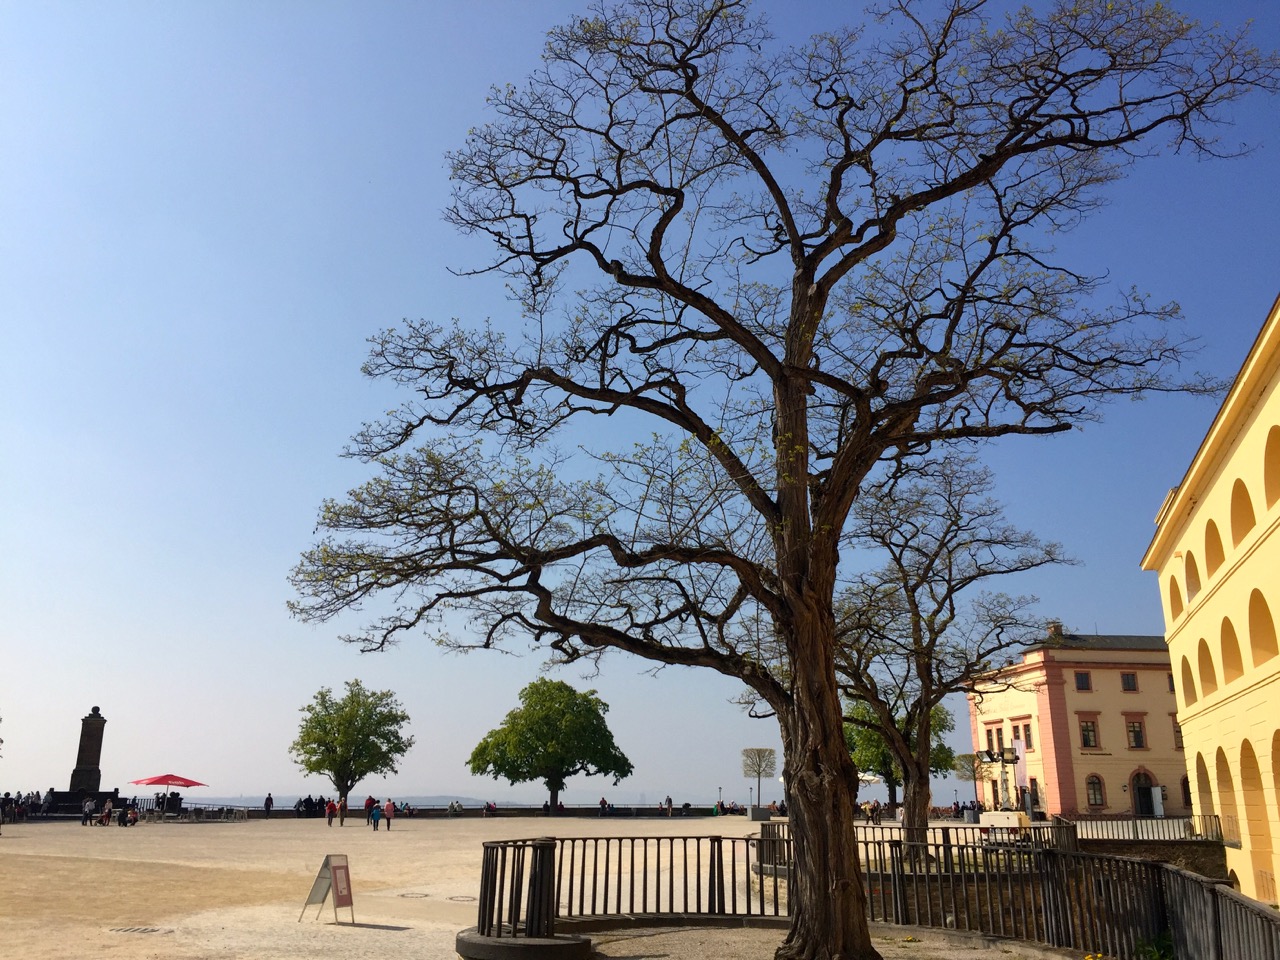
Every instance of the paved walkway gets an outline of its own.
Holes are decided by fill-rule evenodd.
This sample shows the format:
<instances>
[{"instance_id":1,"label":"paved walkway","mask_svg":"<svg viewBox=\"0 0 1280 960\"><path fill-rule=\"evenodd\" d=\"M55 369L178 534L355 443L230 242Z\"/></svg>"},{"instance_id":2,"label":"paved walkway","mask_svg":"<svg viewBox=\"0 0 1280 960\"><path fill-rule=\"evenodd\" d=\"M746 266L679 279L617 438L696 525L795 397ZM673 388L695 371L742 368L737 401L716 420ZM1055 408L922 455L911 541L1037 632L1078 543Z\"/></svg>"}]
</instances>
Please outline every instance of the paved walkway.
<instances>
[{"instance_id":1,"label":"paved walkway","mask_svg":"<svg viewBox=\"0 0 1280 960\"><path fill-rule=\"evenodd\" d=\"M759 829L744 818L700 819L403 819L376 833L359 821L328 828L323 820L276 819L243 823L143 824L133 828L83 827L74 822L6 824L0 840L0 876L4 877L0 930L5 955L31 960L104 955L123 960L164 957L176 960L363 960L411 957L423 960L453 960L455 933L476 923L476 898L483 840L544 835L602 836L745 835ZM663 929L591 935L601 956L632 960L659 956L671 960L769 960L782 935L778 930ZM1070 953L945 933L876 927L877 946L886 958L1013 960L1024 957L1076 957ZM298 917L325 854L349 855L357 924L335 924L332 907Z\"/></svg>"}]
</instances>

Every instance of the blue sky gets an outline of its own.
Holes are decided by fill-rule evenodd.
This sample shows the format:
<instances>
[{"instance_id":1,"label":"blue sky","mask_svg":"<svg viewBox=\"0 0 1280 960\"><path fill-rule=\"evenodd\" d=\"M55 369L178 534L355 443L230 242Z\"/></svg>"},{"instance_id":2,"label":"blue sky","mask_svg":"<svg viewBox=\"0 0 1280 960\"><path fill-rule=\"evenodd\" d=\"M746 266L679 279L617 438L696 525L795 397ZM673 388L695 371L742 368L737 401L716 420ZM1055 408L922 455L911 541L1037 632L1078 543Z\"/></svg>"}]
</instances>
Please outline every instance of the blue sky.
<instances>
[{"instance_id":1,"label":"blue sky","mask_svg":"<svg viewBox=\"0 0 1280 960\"><path fill-rule=\"evenodd\" d=\"M323 781L303 778L286 756L302 706L318 688L353 678L399 693L419 742L391 782L361 785L377 792L536 799L541 791L470 778L462 764L477 739L498 722L540 666L537 656L445 656L424 642L364 658L336 640L337 630L289 620L287 573L310 541L318 503L362 480L364 468L337 456L353 430L397 401L389 389L358 374L367 336L406 317L511 317L497 280L455 278L446 268L476 262L485 252L441 222L449 190L443 154L484 118L483 97L490 83L518 81L535 65L545 31L582 6L562 1L461 3L0 3L0 504L0 738L0 789L64 788L74 763L79 718L97 704L108 719L102 769L107 786L166 771L206 780L218 795L322 791ZM1278 103L1256 98L1240 108L1226 141L1255 144L1252 155L1220 164L1169 156L1139 165L1103 210L1059 244L1072 263L1183 304L1189 328L1205 343L1198 365L1224 377L1236 370L1280 287L1280 116ZM1105 422L1065 437L1004 443L990 451L1013 519L1065 544L1083 564L1025 581L1049 614L1082 631L1160 633L1155 582L1136 568L1166 489L1178 482L1216 407L1206 400L1156 398L1111 407ZM565 800L713 799L717 788L745 803L740 748L778 744L772 725L748 719L727 700L738 691L727 679L613 657L598 677L556 676L600 691L637 774L617 788L575 781ZM1184 3L1190 13L1235 24L1253 17L1259 45L1280 48L1280 11L1265 0ZM765 3L782 29L820 28L829 5Z\"/></svg>"}]
</instances>

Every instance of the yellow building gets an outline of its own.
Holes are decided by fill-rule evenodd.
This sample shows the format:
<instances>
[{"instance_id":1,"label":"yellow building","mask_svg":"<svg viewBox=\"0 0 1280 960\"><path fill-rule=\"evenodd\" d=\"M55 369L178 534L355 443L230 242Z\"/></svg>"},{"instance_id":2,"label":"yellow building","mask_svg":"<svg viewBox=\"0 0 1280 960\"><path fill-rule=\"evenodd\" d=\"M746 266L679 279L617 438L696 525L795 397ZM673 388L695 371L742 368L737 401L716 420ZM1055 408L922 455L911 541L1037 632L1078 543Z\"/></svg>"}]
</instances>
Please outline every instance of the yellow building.
<instances>
[{"instance_id":1,"label":"yellow building","mask_svg":"<svg viewBox=\"0 0 1280 960\"><path fill-rule=\"evenodd\" d=\"M1280 494L1280 303L1278 299L1180 485L1168 494L1156 518L1157 532L1142 561L1142 569L1158 572L1169 649L1178 688L1180 718L1197 814L1218 814L1229 842L1227 864L1243 893L1267 902L1276 902L1274 840L1280 828L1280 661L1273 611L1280 603Z\"/></svg>"},{"instance_id":2,"label":"yellow building","mask_svg":"<svg viewBox=\"0 0 1280 960\"><path fill-rule=\"evenodd\" d=\"M999 757L1011 746L1017 758L1013 764L992 763L980 791L986 807L1025 806L1029 794L1032 808L1048 815L1077 813L1154 815L1191 813L1168 649L1160 636L1066 634L1055 624L1045 642L1026 649L1020 661L995 673L968 694L971 730L975 754L989 751Z\"/></svg>"}]
</instances>

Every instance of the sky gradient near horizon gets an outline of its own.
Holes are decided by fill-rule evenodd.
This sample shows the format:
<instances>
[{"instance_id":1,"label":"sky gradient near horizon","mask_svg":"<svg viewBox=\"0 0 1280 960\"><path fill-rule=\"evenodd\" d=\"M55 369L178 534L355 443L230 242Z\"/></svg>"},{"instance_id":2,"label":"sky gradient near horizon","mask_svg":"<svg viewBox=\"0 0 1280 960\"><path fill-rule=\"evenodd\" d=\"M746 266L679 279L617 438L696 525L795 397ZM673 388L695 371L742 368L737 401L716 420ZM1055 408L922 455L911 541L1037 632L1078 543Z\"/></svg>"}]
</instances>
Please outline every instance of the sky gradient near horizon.
<instances>
[{"instance_id":1,"label":"sky gradient near horizon","mask_svg":"<svg viewBox=\"0 0 1280 960\"><path fill-rule=\"evenodd\" d=\"M107 719L102 765L104 787L168 771L206 781L215 796L326 792L328 783L303 776L286 755L303 706L319 688L352 679L399 694L418 742L395 778L363 783L357 791L539 801L542 791L469 776L463 764L473 745L501 719L542 663L538 655L445 655L423 640L365 657L336 640L340 627L302 625L287 616L288 573L312 539L317 506L369 476L362 464L338 457L350 434L399 400L389 387L359 375L368 336L407 317L513 318L499 280L451 275L485 253L441 221L449 190L444 154L484 119L488 85L520 81L535 66L545 32L584 6L564 0L410 3L0 3L0 417L0 718L0 790L64 789L74 764L80 718L97 704ZM1197 365L1223 378L1234 375L1280 288L1280 101L1254 98L1234 109L1223 141L1253 145L1250 155L1223 162L1167 155L1138 164L1101 211L1059 242L1068 262L1183 305L1188 328L1204 342ZM1155 579L1137 569L1166 489L1178 483L1217 407L1213 401L1159 397L1111 406L1103 423L1060 437L1002 443L988 451L1012 520L1064 545L1081 565L1035 574L1011 589L1040 594L1043 612L1079 632L1162 633ZM565 802L686 800L747 799L740 749L780 745L773 722L749 719L731 700L739 687L721 676L611 656L596 677L570 667L552 675L601 694L617 741L637 770L617 788L599 778L573 780ZM1280 48L1280 9L1265 0L1190 0L1183 10L1234 25L1252 19L1259 46ZM763 2L780 33L830 25L828 4Z\"/></svg>"}]
</instances>

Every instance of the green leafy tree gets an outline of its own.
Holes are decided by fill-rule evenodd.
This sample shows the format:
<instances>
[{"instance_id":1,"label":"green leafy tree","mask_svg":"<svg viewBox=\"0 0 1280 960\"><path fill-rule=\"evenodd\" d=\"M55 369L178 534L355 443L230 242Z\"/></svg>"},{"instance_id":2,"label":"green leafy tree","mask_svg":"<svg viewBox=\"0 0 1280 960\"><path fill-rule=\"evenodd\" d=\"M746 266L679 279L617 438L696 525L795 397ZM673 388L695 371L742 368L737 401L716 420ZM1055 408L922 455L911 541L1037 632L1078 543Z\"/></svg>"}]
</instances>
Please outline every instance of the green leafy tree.
<instances>
[{"instance_id":1,"label":"green leafy tree","mask_svg":"<svg viewBox=\"0 0 1280 960\"><path fill-rule=\"evenodd\" d=\"M489 246L492 258L476 267L508 282L513 315L493 325L421 320L376 336L365 370L412 390L404 405L359 432L350 449L376 472L346 499L324 504L318 542L294 571L300 617L324 622L377 598L381 616L348 639L375 650L422 629L456 649L533 640L561 662L613 650L740 679L779 722L795 847L791 928L779 953L795 960L874 959L853 820L853 764L844 743L835 598L848 579L850 513L887 463L943 446L1067 431L1096 418L1108 398L1217 386L1178 372L1190 343L1174 328L1178 310L1062 263L1049 245L1106 199L1104 190L1162 144L1211 155L1226 106L1255 89L1275 90L1280 61L1255 49L1244 33L1199 24L1148 0L1047 0L998 15L981 0L892 0L852 25L784 48L744 0L604 0L549 35L541 65L527 81L494 89L486 118L448 158L455 193L445 217Z\"/></svg>"},{"instance_id":2,"label":"green leafy tree","mask_svg":"<svg viewBox=\"0 0 1280 960\"><path fill-rule=\"evenodd\" d=\"M553 816L568 778L577 774L613 776L615 785L633 772L632 764L616 745L605 720L608 707L592 690L580 692L564 682L541 678L527 685L519 694L521 705L509 712L501 725L487 734L474 749L468 762L471 773L509 780L512 784L542 780L550 795L549 801Z\"/></svg>"},{"instance_id":3,"label":"green leafy tree","mask_svg":"<svg viewBox=\"0 0 1280 960\"><path fill-rule=\"evenodd\" d=\"M762 778L773 778L776 774L776 751L772 748L743 748L742 755L743 776L748 778L753 776L757 779L756 792L756 803L762 805L761 784Z\"/></svg>"},{"instance_id":4,"label":"green leafy tree","mask_svg":"<svg viewBox=\"0 0 1280 960\"><path fill-rule=\"evenodd\" d=\"M321 688L310 703L300 708L303 716L297 739L291 744L290 752L296 763L309 773L328 777L339 797L349 797L355 785L368 776L398 773L397 763L413 745L414 737L404 735L403 729L409 722L409 715L401 708L392 691L368 691L358 679L345 682L345 695L336 699L331 688Z\"/></svg>"},{"instance_id":5,"label":"green leafy tree","mask_svg":"<svg viewBox=\"0 0 1280 960\"><path fill-rule=\"evenodd\" d=\"M885 736L881 719L866 704L857 704L850 712L845 727L846 744L858 770L873 773L881 778L887 788L889 804L894 806L898 803L897 791L903 784L903 772L901 763L889 745L889 739ZM940 775L953 771L955 757L954 751L945 741L945 734L954 730L954 718L946 708L938 704L932 711L928 752L928 771ZM902 716L895 720L896 733L910 748L913 755L918 752L913 741L914 731Z\"/></svg>"}]
</instances>

